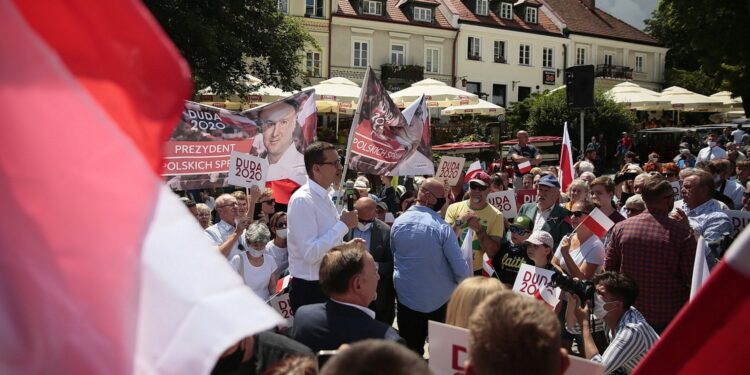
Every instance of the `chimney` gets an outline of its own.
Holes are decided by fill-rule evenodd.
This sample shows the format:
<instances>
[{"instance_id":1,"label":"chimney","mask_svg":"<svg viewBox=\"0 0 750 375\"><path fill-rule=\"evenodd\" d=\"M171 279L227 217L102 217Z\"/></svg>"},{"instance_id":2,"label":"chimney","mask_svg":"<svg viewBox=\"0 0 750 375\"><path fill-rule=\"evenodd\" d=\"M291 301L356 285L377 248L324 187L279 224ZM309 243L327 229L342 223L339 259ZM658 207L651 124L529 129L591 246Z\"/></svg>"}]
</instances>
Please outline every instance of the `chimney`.
<instances>
[{"instance_id":1,"label":"chimney","mask_svg":"<svg viewBox=\"0 0 750 375\"><path fill-rule=\"evenodd\" d=\"M596 1L594 0L580 0L582 4L590 10L595 10L596 8Z\"/></svg>"}]
</instances>

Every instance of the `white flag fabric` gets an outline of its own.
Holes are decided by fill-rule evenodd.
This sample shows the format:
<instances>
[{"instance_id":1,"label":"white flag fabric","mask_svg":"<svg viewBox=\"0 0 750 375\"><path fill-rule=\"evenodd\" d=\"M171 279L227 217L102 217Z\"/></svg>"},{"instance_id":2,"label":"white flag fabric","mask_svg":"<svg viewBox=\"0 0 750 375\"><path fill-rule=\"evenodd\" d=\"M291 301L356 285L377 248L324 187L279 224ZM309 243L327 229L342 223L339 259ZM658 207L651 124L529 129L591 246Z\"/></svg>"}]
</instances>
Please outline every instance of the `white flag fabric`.
<instances>
[{"instance_id":1,"label":"white flag fabric","mask_svg":"<svg viewBox=\"0 0 750 375\"><path fill-rule=\"evenodd\" d=\"M473 266L473 250L472 245L474 237L474 233L472 229L468 228L463 240L461 248L463 256L470 268L474 267Z\"/></svg>"},{"instance_id":2,"label":"white flag fabric","mask_svg":"<svg viewBox=\"0 0 750 375\"><path fill-rule=\"evenodd\" d=\"M692 277L690 295L691 301L698 292L698 291L708 278L709 276L709 271L707 263L707 257L708 251L710 251L707 243L703 236L700 236L697 243Z\"/></svg>"}]
</instances>

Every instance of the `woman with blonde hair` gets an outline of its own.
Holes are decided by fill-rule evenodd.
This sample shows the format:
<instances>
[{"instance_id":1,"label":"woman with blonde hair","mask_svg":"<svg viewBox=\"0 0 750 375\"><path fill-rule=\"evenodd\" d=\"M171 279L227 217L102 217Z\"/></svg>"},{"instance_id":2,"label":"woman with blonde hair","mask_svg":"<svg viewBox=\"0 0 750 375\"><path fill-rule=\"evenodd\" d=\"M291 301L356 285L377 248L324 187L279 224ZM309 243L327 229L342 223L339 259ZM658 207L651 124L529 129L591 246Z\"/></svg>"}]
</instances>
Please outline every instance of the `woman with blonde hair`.
<instances>
[{"instance_id":1,"label":"woman with blonde hair","mask_svg":"<svg viewBox=\"0 0 750 375\"><path fill-rule=\"evenodd\" d=\"M590 193L590 188L587 182L579 178L572 181L568 188L566 194L569 201L563 206L570 211L575 203L579 202L588 198Z\"/></svg>"},{"instance_id":2,"label":"woman with blonde hair","mask_svg":"<svg viewBox=\"0 0 750 375\"><path fill-rule=\"evenodd\" d=\"M453 292L447 306L445 323L457 327L468 328L469 318L474 309L489 295L505 289L499 279L480 276L476 276L465 279L461 282Z\"/></svg>"}]
</instances>

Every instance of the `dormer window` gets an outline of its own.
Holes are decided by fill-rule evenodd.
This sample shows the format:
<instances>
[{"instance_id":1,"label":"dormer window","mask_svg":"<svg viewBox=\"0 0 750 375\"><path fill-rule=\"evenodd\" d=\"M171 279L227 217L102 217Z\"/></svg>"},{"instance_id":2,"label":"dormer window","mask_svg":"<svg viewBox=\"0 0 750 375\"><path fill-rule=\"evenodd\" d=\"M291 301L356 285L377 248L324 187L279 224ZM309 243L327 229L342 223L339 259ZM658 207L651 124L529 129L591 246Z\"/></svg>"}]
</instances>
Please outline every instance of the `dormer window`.
<instances>
[{"instance_id":1,"label":"dormer window","mask_svg":"<svg viewBox=\"0 0 750 375\"><path fill-rule=\"evenodd\" d=\"M538 23L537 12L537 8L531 7L526 7L525 14L525 20L526 22L535 24Z\"/></svg>"},{"instance_id":2,"label":"dormer window","mask_svg":"<svg viewBox=\"0 0 750 375\"><path fill-rule=\"evenodd\" d=\"M413 17L415 21L428 22L432 22L432 9L420 7L414 7L413 10Z\"/></svg>"},{"instance_id":3,"label":"dormer window","mask_svg":"<svg viewBox=\"0 0 750 375\"><path fill-rule=\"evenodd\" d=\"M503 2L500 7L500 15L499 13L500 18L507 19L513 19L513 6L511 3L507 3Z\"/></svg>"},{"instance_id":4,"label":"dormer window","mask_svg":"<svg viewBox=\"0 0 750 375\"><path fill-rule=\"evenodd\" d=\"M383 3L380 1L375 1L365 0L364 2L363 11L365 14L376 15L382 15L382 9Z\"/></svg>"},{"instance_id":5,"label":"dormer window","mask_svg":"<svg viewBox=\"0 0 750 375\"><path fill-rule=\"evenodd\" d=\"M489 0L477 0L476 5L476 14L479 15L485 16L488 14Z\"/></svg>"}]
</instances>

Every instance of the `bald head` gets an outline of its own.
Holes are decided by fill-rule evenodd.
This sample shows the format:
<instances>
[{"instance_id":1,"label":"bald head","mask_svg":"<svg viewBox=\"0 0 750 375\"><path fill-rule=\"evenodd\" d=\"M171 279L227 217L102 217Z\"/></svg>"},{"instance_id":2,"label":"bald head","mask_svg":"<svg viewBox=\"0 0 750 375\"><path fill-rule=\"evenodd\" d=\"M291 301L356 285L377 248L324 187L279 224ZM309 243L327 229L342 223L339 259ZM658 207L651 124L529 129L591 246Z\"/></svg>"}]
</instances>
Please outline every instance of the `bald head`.
<instances>
[{"instance_id":1,"label":"bald head","mask_svg":"<svg viewBox=\"0 0 750 375\"><path fill-rule=\"evenodd\" d=\"M528 142L528 138L529 138L528 132L522 130L518 132L517 133L517 138L520 144L523 146Z\"/></svg>"},{"instance_id":2,"label":"bald head","mask_svg":"<svg viewBox=\"0 0 750 375\"><path fill-rule=\"evenodd\" d=\"M376 208L377 204L376 201L371 198L367 197L363 197L354 202L354 207L358 212L358 218L363 221L369 221L375 218L376 214Z\"/></svg>"},{"instance_id":3,"label":"bald head","mask_svg":"<svg viewBox=\"0 0 750 375\"><path fill-rule=\"evenodd\" d=\"M417 197L418 202L423 205L432 206L436 202L437 198L442 198L445 196L444 187L442 182L438 180L433 178L429 178L423 182L420 186Z\"/></svg>"}]
</instances>

